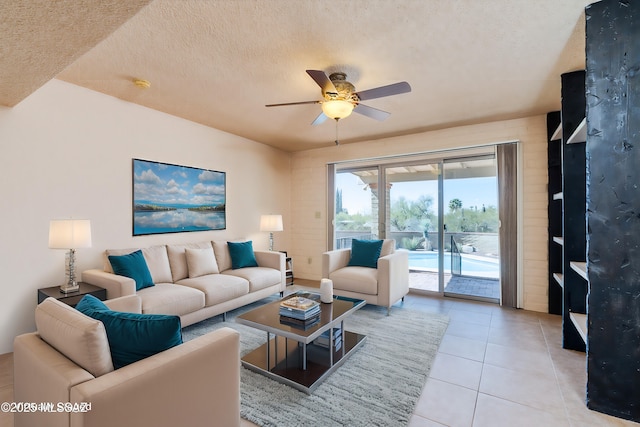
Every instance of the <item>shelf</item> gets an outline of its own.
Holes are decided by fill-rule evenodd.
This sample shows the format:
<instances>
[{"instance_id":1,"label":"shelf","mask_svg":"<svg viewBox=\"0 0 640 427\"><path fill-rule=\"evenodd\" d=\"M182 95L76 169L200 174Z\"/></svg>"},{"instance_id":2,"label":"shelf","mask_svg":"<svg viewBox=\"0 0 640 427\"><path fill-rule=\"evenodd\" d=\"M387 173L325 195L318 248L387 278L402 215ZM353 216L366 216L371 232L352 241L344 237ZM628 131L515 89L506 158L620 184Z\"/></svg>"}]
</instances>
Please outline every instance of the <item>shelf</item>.
<instances>
[{"instance_id":1,"label":"shelf","mask_svg":"<svg viewBox=\"0 0 640 427\"><path fill-rule=\"evenodd\" d=\"M286 258L285 261L286 268L285 273L285 280L286 286L294 285L293 266L291 257L286 256L286 251L285 253Z\"/></svg>"},{"instance_id":2,"label":"shelf","mask_svg":"<svg viewBox=\"0 0 640 427\"><path fill-rule=\"evenodd\" d=\"M578 313L570 312L570 318L572 322L576 328L584 342L587 343L587 315Z\"/></svg>"},{"instance_id":3,"label":"shelf","mask_svg":"<svg viewBox=\"0 0 640 427\"><path fill-rule=\"evenodd\" d=\"M585 301L588 290L588 283L576 277L573 271L576 267L570 266L570 261L585 261L586 247L585 213L586 203L586 144L578 144L586 140L586 119L585 70L579 70L561 74L561 111L552 111L547 114L546 134L548 138L547 153L548 178L547 195L549 202L547 206L548 216L548 289L549 313L562 314L562 347L570 350L585 351L585 322L578 316L573 320L571 311L586 312ZM580 277L586 277L586 272L580 272ZM580 334L576 333L579 328Z\"/></svg>"},{"instance_id":4,"label":"shelf","mask_svg":"<svg viewBox=\"0 0 640 427\"><path fill-rule=\"evenodd\" d=\"M561 287L564 287L563 278L563 274L561 273L553 273L553 276L554 278L558 283Z\"/></svg>"},{"instance_id":5,"label":"shelf","mask_svg":"<svg viewBox=\"0 0 640 427\"><path fill-rule=\"evenodd\" d=\"M571 136L567 139L567 144L578 143L586 142L587 131L586 120L584 117L578 126Z\"/></svg>"},{"instance_id":6,"label":"shelf","mask_svg":"<svg viewBox=\"0 0 640 427\"><path fill-rule=\"evenodd\" d=\"M560 123L557 128L554 132L550 140L553 141L561 139L562 135L562 123Z\"/></svg>"},{"instance_id":7,"label":"shelf","mask_svg":"<svg viewBox=\"0 0 640 427\"><path fill-rule=\"evenodd\" d=\"M572 261L570 263L570 267L586 280L588 280L586 265L586 262L582 262Z\"/></svg>"}]
</instances>

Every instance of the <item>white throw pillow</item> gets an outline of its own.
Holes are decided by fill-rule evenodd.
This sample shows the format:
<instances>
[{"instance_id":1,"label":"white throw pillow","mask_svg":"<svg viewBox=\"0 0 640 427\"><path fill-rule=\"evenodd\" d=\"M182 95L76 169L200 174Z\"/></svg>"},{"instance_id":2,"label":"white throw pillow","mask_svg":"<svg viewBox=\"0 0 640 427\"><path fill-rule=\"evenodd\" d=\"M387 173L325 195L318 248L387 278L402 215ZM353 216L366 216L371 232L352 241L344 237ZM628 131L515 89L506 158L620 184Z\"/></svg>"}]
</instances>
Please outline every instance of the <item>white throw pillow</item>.
<instances>
[{"instance_id":1,"label":"white throw pillow","mask_svg":"<svg viewBox=\"0 0 640 427\"><path fill-rule=\"evenodd\" d=\"M228 248L227 241L213 241L213 246L216 259L220 271L225 271L231 269L232 265L231 263L231 259Z\"/></svg>"},{"instance_id":2,"label":"white throw pillow","mask_svg":"<svg viewBox=\"0 0 640 427\"><path fill-rule=\"evenodd\" d=\"M191 248L186 248L185 250L188 268L189 279L209 274L215 274L219 273L218 265L217 265L213 250L212 248L205 248L201 249Z\"/></svg>"},{"instance_id":3,"label":"white throw pillow","mask_svg":"<svg viewBox=\"0 0 640 427\"><path fill-rule=\"evenodd\" d=\"M205 242L191 243L176 245L167 245L167 249L172 277L174 283L189 277L188 267L185 249L190 248L195 249L212 248L210 240Z\"/></svg>"}]
</instances>

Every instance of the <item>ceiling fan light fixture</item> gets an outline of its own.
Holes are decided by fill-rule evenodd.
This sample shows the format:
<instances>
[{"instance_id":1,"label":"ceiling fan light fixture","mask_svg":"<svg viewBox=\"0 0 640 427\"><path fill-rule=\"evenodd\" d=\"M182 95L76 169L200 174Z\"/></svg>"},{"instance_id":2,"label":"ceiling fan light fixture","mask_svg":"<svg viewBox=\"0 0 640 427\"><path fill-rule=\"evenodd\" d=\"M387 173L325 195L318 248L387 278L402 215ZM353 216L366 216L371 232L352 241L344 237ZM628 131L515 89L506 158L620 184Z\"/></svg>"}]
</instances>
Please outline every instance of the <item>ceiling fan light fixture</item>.
<instances>
[{"instance_id":1,"label":"ceiling fan light fixture","mask_svg":"<svg viewBox=\"0 0 640 427\"><path fill-rule=\"evenodd\" d=\"M323 102L321 106L324 114L328 117L337 120L345 118L349 116L352 112L355 107L353 103L345 100L329 100Z\"/></svg>"}]
</instances>

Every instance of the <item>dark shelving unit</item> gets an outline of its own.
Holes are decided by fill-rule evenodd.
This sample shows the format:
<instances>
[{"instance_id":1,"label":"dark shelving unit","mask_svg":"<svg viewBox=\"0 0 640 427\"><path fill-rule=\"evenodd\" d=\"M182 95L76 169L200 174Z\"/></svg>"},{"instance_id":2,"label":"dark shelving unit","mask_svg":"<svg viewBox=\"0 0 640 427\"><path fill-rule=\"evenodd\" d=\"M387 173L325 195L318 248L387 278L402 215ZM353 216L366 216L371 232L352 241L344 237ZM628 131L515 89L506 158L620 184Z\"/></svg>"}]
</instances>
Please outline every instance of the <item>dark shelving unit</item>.
<instances>
[{"instance_id":1,"label":"dark shelving unit","mask_svg":"<svg viewBox=\"0 0 640 427\"><path fill-rule=\"evenodd\" d=\"M549 313L562 314L563 348L581 351L586 351L586 302L588 287L586 279L586 272L581 271L585 263L586 249L586 162L585 151L586 131L585 113L586 109L585 86L585 71L581 70L562 74L561 111L548 113L547 118L548 145L549 201L548 209L549 219Z\"/></svg>"},{"instance_id":2,"label":"dark shelving unit","mask_svg":"<svg viewBox=\"0 0 640 427\"><path fill-rule=\"evenodd\" d=\"M562 246L554 241L554 237L562 236L562 149L560 132L561 116L559 111L547 113L548 162L548 243L549 263L548 270L549 274L548 281L548 313L562 315L563 286L562 261Z\"/></svg>"},{"instance_id":3,"label":"dark shelving unit","mask_svg":"<svg viewBox=\"0 0 640 427\"><path fill-rule=\"evenodd\" d=\"M563 324L563 348L582 351L586 351L586 318L587 308L586 301L588 284L585 278L586 273L581 273L579 267L584 264L586 257L586 159L585 155L586 129L585 116L586 112L585 71L581 70L562 74L561 78L562 82L561 124L562 128L562 240Z\"/></svg>"}]
</instances>

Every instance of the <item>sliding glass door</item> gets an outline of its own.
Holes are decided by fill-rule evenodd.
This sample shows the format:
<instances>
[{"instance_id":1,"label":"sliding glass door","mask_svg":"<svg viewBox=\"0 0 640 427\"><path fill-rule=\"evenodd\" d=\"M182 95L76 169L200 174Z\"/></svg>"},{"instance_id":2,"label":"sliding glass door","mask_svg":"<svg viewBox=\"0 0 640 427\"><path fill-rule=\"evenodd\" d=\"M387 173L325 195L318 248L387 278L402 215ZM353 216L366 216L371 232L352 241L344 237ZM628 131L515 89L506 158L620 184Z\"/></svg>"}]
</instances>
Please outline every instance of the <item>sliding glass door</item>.
<instances>
[{"instance_id":1,"label":"sliding glass door","mask_svg":"<svg viewBox=\"0 0 640 427\"><path fill-rule=\"evenodd\" d=\"M418 162L384 166L384 176L389 195L389 208L387 214L388 231L387 236L396 240L397 248L409 250L410 287L424 291L443 292L443 284L441 272L443 271L442 258L443 247L442 238L441 202L440 198L442 182L441 178L442 162Z\"/></svg>"},{"instance_id":2,"label":"sliding glass door","mask_svg":"<svg viewBox=\"0 0 640 427\"><path fill-rule=\"evenodd\" d=\"M467 157L454 157L378 164L365 167L337 166L331 176L333 198L330 202L334 209L332 244L335 249L351 247L352 239L395 238L397 248L409 251L410 287L415 290L495 302L500 302L498 225L496 163L493 148L489 148L484 154Z\"/></svg>"},{"instance_id":3,"label":"sliding glass door","mask_svg":"<svg viewBox=\"0 0 640 427\"><path fill-rule=\"evenodd\" d=\"M493 302L500 302L499 261L499 243L498 192L495 155L478 157L451 159L445 160L443 166L444 178L443 189L445 206L444 223L444 244L447 252L445 264L450 266L445 277L444 295L473 298Z\"/></svg>"}]
</instances>

